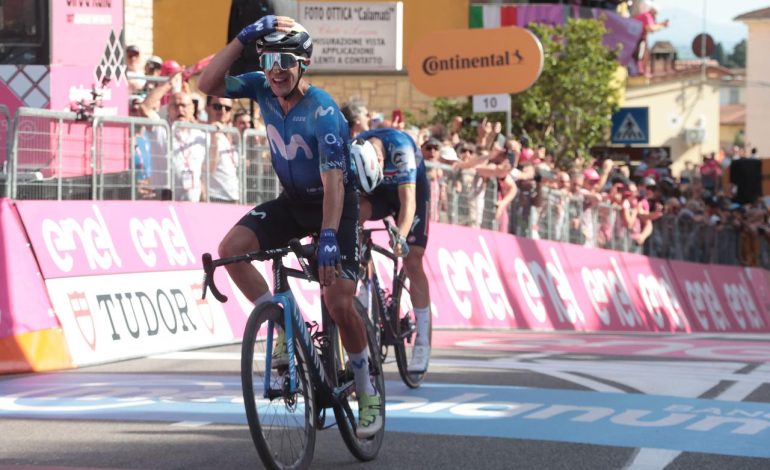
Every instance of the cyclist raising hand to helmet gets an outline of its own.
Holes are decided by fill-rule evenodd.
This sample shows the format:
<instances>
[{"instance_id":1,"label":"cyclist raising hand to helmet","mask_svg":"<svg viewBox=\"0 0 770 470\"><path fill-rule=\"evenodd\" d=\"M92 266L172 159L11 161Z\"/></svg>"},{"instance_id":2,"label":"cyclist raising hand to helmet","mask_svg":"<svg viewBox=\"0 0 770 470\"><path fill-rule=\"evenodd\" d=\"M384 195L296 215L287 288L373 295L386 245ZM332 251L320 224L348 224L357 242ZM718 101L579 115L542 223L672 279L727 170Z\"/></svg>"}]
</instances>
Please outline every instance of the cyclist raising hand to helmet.
<instances>
[{"instance_id":1,"label":"cyclist raising hand to helmet","mask_svg":"<svg viewBox=\"0 0 770 470\"><path fill-rule=\"evenodd\" d=\"M232 98L249 97L258 103L263 117L270 146L272 164L284 190L278 198L259 205L249 212L229 231L220 244L219 255L225 257L285 246L290 239L319 233L318 257L320 282L323 287L323 299L333 319L339 327L343 343L354 367L360 422L356 433L362 438L374 435L383 425L379 412L380 401L369 379L368 350L364 324L352 305L358 269L357 224L359 213L358 193L350 165L348 125L330 95L303 80L303 73L311 63L312 39L304 27L289 18L269 15L248 26L210 61L199 79L199 88L207 94ZM239 263L226 266L230 276L245 296L257 305L272 299L266 281L251 264ZM234 77L225 75L245 47L254 47L251 42L256 42L261 71L248 73ZM277 350L273 363L278 364L286 360Z\"/></svg>"}]
</instances>

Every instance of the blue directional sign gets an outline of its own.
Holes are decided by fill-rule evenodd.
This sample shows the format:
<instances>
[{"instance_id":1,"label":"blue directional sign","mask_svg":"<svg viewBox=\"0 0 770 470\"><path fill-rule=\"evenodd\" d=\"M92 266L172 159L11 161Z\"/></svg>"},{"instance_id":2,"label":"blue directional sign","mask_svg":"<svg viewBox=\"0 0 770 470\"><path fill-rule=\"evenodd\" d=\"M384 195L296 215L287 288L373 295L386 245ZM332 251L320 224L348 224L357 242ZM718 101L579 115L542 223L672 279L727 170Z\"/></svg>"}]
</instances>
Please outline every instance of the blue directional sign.
<instances>
[{"instance_id":1,"label":"blue directional sign","mask_svg":"<svg viewBox=\"0 0 770 470\"><path fill-rule=\"evenodd\" d=\"M649 144L649 109L646 107L626 107L619 110L613 114L612 119L611 142L614 144Z\"/></svg>"}]
</instances>

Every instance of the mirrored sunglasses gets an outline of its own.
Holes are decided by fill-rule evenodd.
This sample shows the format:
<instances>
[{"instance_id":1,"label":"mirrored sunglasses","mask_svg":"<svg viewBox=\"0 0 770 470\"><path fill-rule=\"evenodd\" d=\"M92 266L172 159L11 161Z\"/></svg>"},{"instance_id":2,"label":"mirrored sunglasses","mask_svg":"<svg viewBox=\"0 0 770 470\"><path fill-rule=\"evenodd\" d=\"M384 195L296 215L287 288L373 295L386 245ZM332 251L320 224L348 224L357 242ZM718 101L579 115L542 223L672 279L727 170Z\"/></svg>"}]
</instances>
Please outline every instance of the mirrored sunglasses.
<instances>
[{"instance_id":1,"label":"mirrored sunglasses","mask_svg":"<svg viewBox=\"0 0 770 470\"><path fill-rule=\"evenodd\" d=\"M276 63L281 70L287 70L297 65L297 63L303 59L290 53L262 53L260 57L260 66L263 70L268 71L272 69Z\"/></svg>"},{"instance_id":2,"label":"mirrored sunglasses","mask_svg":"<svg viewBox=\"0 0 770 470\"><path fill-rule=\"evenodd\" d=\"M219 111L225 110L225 112L228 112L232 110L232 106L223 105L218 103L214 103L210 105L214 110Z\"/></svg>"}]
</instances>

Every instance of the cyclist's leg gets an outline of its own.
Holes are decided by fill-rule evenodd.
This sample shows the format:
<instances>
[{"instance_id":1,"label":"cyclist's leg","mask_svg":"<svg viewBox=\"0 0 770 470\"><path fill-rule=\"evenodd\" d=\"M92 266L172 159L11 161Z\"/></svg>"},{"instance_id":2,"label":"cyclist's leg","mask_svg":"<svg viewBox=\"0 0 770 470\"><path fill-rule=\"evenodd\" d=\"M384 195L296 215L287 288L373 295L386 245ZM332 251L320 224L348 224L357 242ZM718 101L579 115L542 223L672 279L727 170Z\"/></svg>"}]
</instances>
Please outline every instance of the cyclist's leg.
<instances>
[{"instance_id":1,"label":"cyclist's leg","mask_svg":"<svg viewBox=\"0 0 770 470\"><path fill-rule=\"evenodd\" d=\"M359 406L359 424L356 435L362 438L374 435L381 429L383 422L380 411L381 399L374 388L370 379L369 350L365 327L362 319L356 311L353 302L357 279L359 259L358 254L358 205L354 198L350 204L346 194L346 201L337 233L342 259L342 276L332 285L324 288L324 301L331 316L338 326L343 344L348 354L353 371Z\"/></svg>"},{"instance_id":2,"label":"cyclist's leg","mask_svg":"<svg viewBox=\"0 0 770 470\"><path fill-rule=\"evenodd\" d=\"M222 257L238 256L252 251L275 248L285 246L288 241L297 234L301 233L301 229L292 218L287 202L284 198L279 198L257 206L242 217L232 229L228 232L220 243L218 253ZM247 299L254 302L269 291L268 284L256 268L249 263L233 263L225 266L230 276Z\"/></svg>"},{"instance_id":3,"label":"cyclist's leg","mask_svg":"<svg viewBox=\"0 0 770 470\"><path fill-rule=\"evenodd\" d=\"M427 179L424 172L418 172L416 188L416 206L414 222L406 240L410 249L405 261L405 270L410 283L410 296L414 310L417 333L412 359L409 365L410 371L422 371L426 370L430 352L430 324L431 320L429 283L424 270L424 255L428 240L430 196Z\"/></svg>"},{"instance_id":4,"label":"cyclist's leg","mask_svg":"<svg viewBox=\"0 0 770 470\"><path fill-rule=\"evenodd\" d=\"M220 244L219 253L220 257L238 256L248 252L285 246L288 241L303 231L293 220L287 201L282 197L260 205L251 210L229 231ZM272 295L265 279L251 263L233 263L225 266L229 275L247 299L257 306L263 303L272 301ZM279 325L272 363L273 369L287 366L288 360L284 333Z\"/></svg>"}]
</instances>

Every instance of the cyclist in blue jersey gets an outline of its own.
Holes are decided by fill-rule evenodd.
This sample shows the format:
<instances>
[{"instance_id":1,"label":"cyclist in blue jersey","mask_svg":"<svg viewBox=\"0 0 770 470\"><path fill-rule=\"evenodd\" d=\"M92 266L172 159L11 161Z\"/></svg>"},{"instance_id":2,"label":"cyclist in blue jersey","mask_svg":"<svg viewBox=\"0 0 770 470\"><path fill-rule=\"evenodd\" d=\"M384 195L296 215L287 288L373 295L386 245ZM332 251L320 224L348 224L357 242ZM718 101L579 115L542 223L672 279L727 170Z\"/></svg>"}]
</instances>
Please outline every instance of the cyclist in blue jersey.
<instances>
[{"instance_id":1,"label":"cyclist in blue jersey","mask_svg":"<svg viewBox=\"0 0 770 470\"><path fill-rule=\"evenodd\" d=\"M409 372L420 373L427 371L430 354L430 324L431 320L429 283L424 270L423 261L428 239L429 223L428 211L430 194L425 165L421 154L411 137L404 132L391 128L379 128L362 132L354 138L352 151L360 183L366 194L362 195L360 203L360 221L379 220L390 215L394 215L401 238L393 249L395 254L405 257L405 269L410 282L410 296L413 304L417 333L408 368ZM376 158L382 170L382 181L378 184L378 177L366 174L367 161ZM343 105L343 113L350 123L353 117L349 107Z\"/></svg>"},{"instance_id":2,"label":"cyclist in blue jersey","mask_svg":"<svg viewBox=\"0 0 770 470\"><path fill-rule=\"evenodd\" d=\"M323 287L323 299L332 317L339 327L343 343L353 365L359 408L358 437L365 438L374 435L383 425L379 412L381 400L370 382L365 328L352 303L356 285L358 265L358 192L350 164L348 127L331 95L303 81L303 75L310 63L313 43L308 32L291 18L269 15L246 27L222 50L213 57L199 79L199 88L206 94L234 98L251 98L257 102L264 120L274 169L284 190L277 199L259 205L249 212L229 231L220 244L219 255L225 257L263 249L282 247L292 238L319 233L318 258L320 283ZM273 299L266 281L251 264L239 263L226 266L230 275L243 294L257 305ZM244 49L256 41L261 71L232 77L225 74ZM273 364L279 364L286 358L278 353Z\"/></svg>"}]
</instances>

